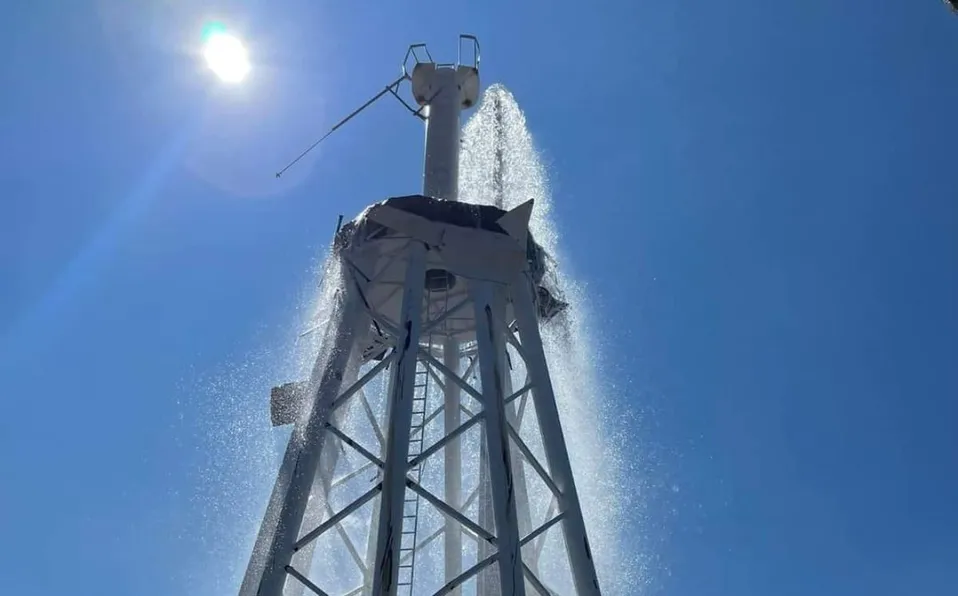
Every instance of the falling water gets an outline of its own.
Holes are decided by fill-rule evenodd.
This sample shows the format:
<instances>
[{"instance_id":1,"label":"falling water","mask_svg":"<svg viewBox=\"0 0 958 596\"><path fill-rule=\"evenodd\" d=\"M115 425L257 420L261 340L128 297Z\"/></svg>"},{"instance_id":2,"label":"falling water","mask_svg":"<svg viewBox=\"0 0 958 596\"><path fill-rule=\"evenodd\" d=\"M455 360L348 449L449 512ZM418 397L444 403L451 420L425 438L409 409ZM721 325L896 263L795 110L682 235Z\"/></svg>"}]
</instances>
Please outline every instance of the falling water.
<instances>
[{"instance_id":1,"label":"falling water","mask_svg":"<svg viewBox=\"0 0 958 596\"><path fill-rule=\"evenodd\" d=\"M643 582L635 562L640 546L634 538L629 545L621 542L619 532L625 523L626 489L624 485L622 454L613 431L610 397L598 371L600 357L589 326L588 295L584 288L563 269L559 235L552 214L552 199L545 170L526 124L525 117L512 94L504 86L494 85L486 90L482 102L464 128L460 177L460 199L466 202L495 204L507 210L533 198L535 202L530 228L535 239L552 256L552 275L546 279L570 304L569 308L542 327L542 336L560 412L564 432L601 584L605 594L634 594ZM553 564L553 572L560 573L563 560L558 556L546 558L544 562Z\"/></svg>"},{"instance_id":2,"label":"falling water","mask_svg":"<svg viewBox=\"0 0 958 596\"><path fill-rule=\"evenodd\" d=\"M522 113L512 95L501 85L488 88L483 100L464 128L460 176L460 200L471 203L494 204L508 210L530 199L536 200L530 227L537 242L551 255L551 269L543 283L570 303L568 308L542 327L542 336L602 591L612 596L642 593L645 571L640 563L642 547L632 536L626 544L619 535L622 528L635 522L626 515L636 496L625 484L623 454L615 437L611 399L598 371L601 361L588 324L588 292L562 268L562 252L552 214L547 178ZM225 554L216 560L237 559L230 576L205 593L235 593L238 583L259 523L288 431L269 428L265 402L270 382L307 378L326 347L323 330L331 328L342 276L337 260L331 258L320 269L319 291L307 303L305 327L291 359L284 358L283 370L272 369L269 380L257 377L238 398L233 390L249 381L249 366L216 390L230 396L211 417L231 421L228 429L211 438L213 460L229 461L232 467L211 468L206 472L208 485L244 487L245 496L217 488L204 497L217 509L230 510L235 527L228 533L218 532L221 543L243 546L234 554ZM362 580L342 546L342 537L331 533L317 540L310 577L324 577L323 587L333 593L345 592ZM540 563L541 572L559 593L573 593L561 532L549 531ZM442 543L439 539L417 556L418 573L415 593L432 593L442 585ZM344 405L343 429L370 449L375 449L375 433L357 404ZM535 473L527 475L532 522L536 527L548 518L551 494ZM367 543L369 514L378 504L378 497L344 522L344 530L358 546ZM336 490L329 500L334 511L369 488L368 473ZM533 416L529 414L520 434L540 461L545 461ZM426 465L421 481L425 489L442 494L442 466ZM376 384L366 389L373 410L384 411L385 377L381 375ZM481 437L477 426L462 435L462 454L478 454ZM421 536L441 528L442 515L428 508L421 516ZM479 455L463 464L463 490L478 482ZM354 469L363 462L347 449L342 451L341 464ZM464 541L464 561L476 561L475 543ZM441 428L427 428L426 445L440 439ZM516 388L522 384L521 358L512 358L519 363L514 374ZM475 593L475 578L463 586L463 594ZM465 512L476 520L477 504Z\"/></svg>"}]
</instances>

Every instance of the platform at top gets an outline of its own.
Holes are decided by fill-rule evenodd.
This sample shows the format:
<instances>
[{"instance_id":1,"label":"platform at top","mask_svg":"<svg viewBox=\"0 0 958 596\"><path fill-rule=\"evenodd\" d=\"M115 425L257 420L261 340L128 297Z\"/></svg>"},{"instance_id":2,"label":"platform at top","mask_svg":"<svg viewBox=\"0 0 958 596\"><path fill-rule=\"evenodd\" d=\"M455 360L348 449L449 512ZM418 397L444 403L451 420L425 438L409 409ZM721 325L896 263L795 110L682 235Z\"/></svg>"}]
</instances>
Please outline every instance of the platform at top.
<instances>
[{"instance_id":1,"label":"platform at top","mask_svg":"<svg viewBox=\"0 0 958 596\"><path fill-rule=\"evenodd\" d=\"M424 325L443 316L443 322L423 334L423 343L441 342L441 338L452 337L460 341L470 341L474 336L475 324L473 308L466 306L449 315L444 314L468 300L470 280L491 281L505 286L520 279L527 279L536 286L540 315L548 319L565 305L540 285L546 270L547 254L535 241L528 229L533 203L529 202L508 211L494 206L470 204L418 195L409 195L388 199L370 206L354 220L344 225L336 237L335 250L361 282L363 297L369 308L389 322L398 322L412 243L420 242L426 246ZM507 306L507 318L511 321L511 308Z\"/></svg>"}]
</instances>

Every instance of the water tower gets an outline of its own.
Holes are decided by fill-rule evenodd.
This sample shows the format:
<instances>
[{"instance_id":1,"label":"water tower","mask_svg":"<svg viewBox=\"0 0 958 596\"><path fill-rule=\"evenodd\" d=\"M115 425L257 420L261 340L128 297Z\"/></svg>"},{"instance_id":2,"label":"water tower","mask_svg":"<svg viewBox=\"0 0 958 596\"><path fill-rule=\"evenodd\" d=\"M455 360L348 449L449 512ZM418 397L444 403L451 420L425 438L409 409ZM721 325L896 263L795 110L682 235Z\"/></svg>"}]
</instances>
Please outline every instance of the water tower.
<instances>
[{"instance_id":1,"label":"water tower","mask_svg":"<svg viewBox=\"0 0 958 596\"><path fill-rule=\"evenodd\" d=\"M423 194L390 198L372 205L336 233L330 268L338 283L319 354L309 380L275 388L270 399L273 423L294 425L240 591L240 596L343 595L474 594L504 596L557 593L539 572L542 545L549 533L561 531L574 594L596 596L600 591L560 421L539 327L564 306L542 284L548 257L529 232L532 201L506 212L498 205L477 205L457 201L461 113L476 103L479 92L479 48L474 36L460 36L459 59L453 65L434 62L424 46L411 46L402 71L427 126ZM531 519L527 484L535 480L551 502L544 519ZM522 431L524 417L535 419L537 456ZM443 519L427 536L424 520L427 509ZM356 585L335 592L327 586L338 582L351 573ZM326 578L310 575L320 557L327 557ZM318 539L338 540L334 551L315 549ZM423 470L441 473L441 485L429 486ZM441 555L428 564L423 551L441 544ZM463 449L470 432L478 437L473 448ZM367 433L357 431L356 417L364 419ZM348 451L361 465L346 465ZM380 386L381 400L369 398ZM357 516L363 526L357 539Z\"/></svg>"}]
</instances>

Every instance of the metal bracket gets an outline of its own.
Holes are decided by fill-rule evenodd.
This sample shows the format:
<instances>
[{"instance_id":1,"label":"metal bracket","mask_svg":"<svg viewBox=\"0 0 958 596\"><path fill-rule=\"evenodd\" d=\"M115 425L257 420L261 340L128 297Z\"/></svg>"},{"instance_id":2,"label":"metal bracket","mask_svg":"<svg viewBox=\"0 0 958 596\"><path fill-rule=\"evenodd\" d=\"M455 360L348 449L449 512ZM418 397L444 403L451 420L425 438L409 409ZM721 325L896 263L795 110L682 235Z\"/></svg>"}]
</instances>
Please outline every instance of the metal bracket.
<instances>
[{"instance_id":1,"label":"metal bracket","mask_svg":"<svg viewBox=\"0 0 958 596\"><path fill-rule=\"evenodd\" d=\"M422 43L409 45L402 64L402 73L404 78L411 79L411 73L415 66L421 63L433 63L435 62L427 48L426 44ZM412 66L412 69L408 67L410 58L411 56L415 62ZM420 59L420 53L425 54L426 60Z\"/></svg>"},{"instance_id":2,"label":"metal bracket","mask_svg":"<svg viewBox=\"0 0 958 596\"><path fill-rule=\"evenodd\" d=\"M464 66L478 70L480 61L480 48L478 40L476 36L467 34L460 34L459 39L458 53L456 67ZM463 50L464 42L471 42L472 50L472 62L463 63Z\"/></svg>"}]
</instances>

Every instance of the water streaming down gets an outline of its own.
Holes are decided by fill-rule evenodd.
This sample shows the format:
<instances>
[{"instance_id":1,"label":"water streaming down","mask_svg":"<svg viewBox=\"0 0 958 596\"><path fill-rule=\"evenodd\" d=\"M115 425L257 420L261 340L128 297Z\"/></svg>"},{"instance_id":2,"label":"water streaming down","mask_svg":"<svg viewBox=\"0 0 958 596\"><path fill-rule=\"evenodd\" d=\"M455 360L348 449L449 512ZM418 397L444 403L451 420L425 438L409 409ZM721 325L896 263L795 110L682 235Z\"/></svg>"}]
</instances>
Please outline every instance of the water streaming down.
<instances>
[{"instance_id":1,"label":"water streaming down","mask_svg":"<svg viewBox=\"0 0 958 596\"><path fill-rule=\"evenodd\" d=\"M527 127L525 117L512 94L503 85L494 85L487 89L477 110L464 128L460 175L460 197L462 201L496 205L508 210L530 199L536 200L529 227L536 240L552 257L552 267L543 284L568 301L569 307L542 327L542 336L579 494L584 507L583 512L604 594L634 594L645 578L640 577L643 570L637 565L641 544L633 537L628 544L620 541L619 531L627 521L626 509L634 495L628 494L625 485L623 453L616 439L608 390L600 379L598 367L600 357L588 323L587 295L583 287L560 266L562 255L557 228L552 216L552 201L546 172ZM556 549L543 555L543 576L562 576L564 562L561 552ZM545 488L530 497L541 506Z\"/></svg>"},{"instance_id":2,"label":"water streaming down","mask_svg":"<svg viewBox=\"0 0 958 596\"><path fill-rule=\"evenodd\" d=\"M553 221L546 174L535 149L523 115L512 95L501 85L487 89L482 103L464 128L460 172L460 199L465 202L496 205L508 210L528 200L536 199L530 231L552 257L553 266L544 284L571 305L541 329L578 488L583 502L591 541L604 591L608 594L634 593L639 578L632 576L630 558L619 543L624 498L619 453L608 431L603 390L596 369L596 351L587 327L586 293L557 265L561 255L556 227ZM311 576L326 579L323 587L334 593L345 593L363 580L351 559L361 559L363 554L343 548L344 536L329 533L318 540ZM561 532L549 532L539 563L540 573L559 594L574 594ZM416 572L412 594L432 594L444 584L442 537L416 554ZM359 403L353 402L344 413L344 429L372 451L376 451L376 431ZM481 432L477 426L463 436L462 453L474 456L464 461L462 482L466 496L479 481ZM531 472L526 474L531 523L538 525L551 517L551 495L541 479ZM359 551L368 540L371 511L378 506L378 498L348 518L344 529ZM334 512L366 490L374 476L372 471L332 491L329 501ZM316 306L325 320L317 321L316 328L326 328L340 274L333 263L325 274L324 297ZM428 504L421 504L417 522L419 541L442 530L444 517ZM546 461L534 414L527 413L520 434L540 461ZM421 478L423 487L442 495L443 469L440 461L426 463ZM365 392L374 412L385 412L386 376ZM357 469L364 463L350 449L341 449L343 461L337 468L337 477ZM477 561L476 543L464 540L463 569ZM431 444L442 437L440 424L425 427L425 445ZM515 353L514 388L524 384L525 372ZM441 391L432 386L428 391L427 411L442 401ZM315 333L305 354L317 354L323 349L321 333ZM472 519L479 518L477 498L466 512ZM463 594L474 593L476 579L464 585ZM304 366L312 360L308 356L302 360Z\"/></svg>"},{"instance_id":3,"label":"water streaming down","mask_svg":"<svg viewBox=\"0 0 958 596\"><path fill-rule=\"evenodd\" d=\"M551 203L546 176L522 113L511 94L502 85L488 88L479 107L464 129L460 173L460 197L463 202L493 204L509 209L530 199L536 199L530 228L538 243L552 255L553 266L543 283L571 305L542 327L542 335L572 464L600 580L604 594L636 594L644 579L639 560L640 547L632 537L627 545L620 542L619 532L626 523L627 499L634 499L633 491L626 491L622 455L614 440L608 400L597 369L597 350L590 336L585 291L556 264L562 261L558 235L551 214ZM365 559L372 515L379 505L378 496L345 519L341 531L327 533L294 558L294 567L303 570L330 594L345 594L363 582L356 562ZM329 259L322 269L321 282L293 359L274 381L307 379L318 360L323 361L330 344L326 334L337 314L337 297L344 277L336 259ZM323 499L313 499L304 528L316 527L327 516L369 489L376 476L373 470L362 473L364 461L354 450L337 443L336 479L359 471L355 477L330 491L327 511ZM364 390L377 420L375 424L357 399L344 406L339 426L370 451L379 452L376 424L383 425L387 377L383 374ZM549 531L539 562L540 574L557 594L574 594L561 532ZM432 594L443 585L443 539L440 535L417 554L413 594ZM470 495L479 480L481 433L478 425L462 435L463 471L462 475L463 499ZM531 521L536 527L551 516L549 489L527 466L526 478ZM266 497L266 481L277 468L254 463L256 488L261 498L246 519L252 531L260 521ZM445 518L428 503L423 503L419 518L418 542L441 532ZM262 447L263 440L254 433L235 437L231 449L250 474L251 451ZM443 468L440 460L428 461L422 470L421 485L435 494L443 494ZM540 461L546 461L530 404L520 434ZM473 565L479 555L475 541L463 540L463 570ZM442 391L431 385L427 391L427 412L442 402ZM514 355L513 385L517 388L526 382L520 359ZM442 436L441 425L426 426L424 445L430 445ZM297 582L290 581L285 596L300 596L304 592ZM478 498L464 511L472 520L478 519ZM462 594L476 594L477 577L464 584ZM242 416L248 432L250 425L248 412ZM254 407L262 412L262 393ZM252 535L240 539L252 545ZM529 557L529 547L523 549L523 559ZM240 560L250 550L241 548Z\"/></svg>"}]
</instances>

